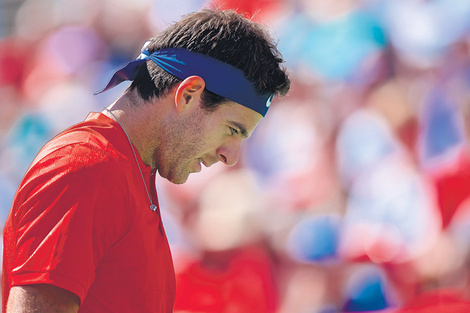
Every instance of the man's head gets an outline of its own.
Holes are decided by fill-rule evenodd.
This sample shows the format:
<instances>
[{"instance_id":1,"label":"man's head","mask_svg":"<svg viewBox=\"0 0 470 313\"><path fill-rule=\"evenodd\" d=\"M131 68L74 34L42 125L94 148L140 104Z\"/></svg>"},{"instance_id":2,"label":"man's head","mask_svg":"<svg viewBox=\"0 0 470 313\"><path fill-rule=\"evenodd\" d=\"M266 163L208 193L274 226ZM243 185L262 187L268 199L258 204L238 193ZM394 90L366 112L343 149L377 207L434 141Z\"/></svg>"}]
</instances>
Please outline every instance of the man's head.
<instances>
[{"instance_id":1,"label":"man's head","mask_svg":"<svg viewBox=\"0 0 470 313\"><path fill-rule=\"evenodd\" d=\"M132 72L132 83L126 93L127 97L135 97L129 103L147 102L143 124L146 128L142 144L141 155L145 163L158 170L160 175L174 183L182 183L186 181L190 173L201 171L201 165L209 166L219 161L229 165L235 164L238 158L241 142L251 134L269 106L272 95L285 95L289 89L290 82L285 70L281 66L282 58L268 34L261 26L232 11L219 11L203 10L188 15L158 35L149 42L140 58L127 66L127 73ZM136 76L132 70L134 64L140 66Z\"/></svg>"},{"instance_id":2,"label":"man's head","mask_svg":"<svg viewBox=\"0 0 470 313\"><path fill-rule=\"evenodd\" d=\"M231 65L241 70L248 81L252 82L257 92L261 94L285 95L289 89L290 82L285 71L281 66L283 59L269 35L261 26L232 11L222 11L202 10L188 15L162 32L151 40L147 48L150 53L160 49L173 48L182 48L209 56ZM143 66L130 88L136 88L144 100L148 100L154 97L158 98L166 95L181 80L168 73L153 62L147 62L147 67ZM202 95L202 102L207 109L213 110L219 104L223 103L226 99L205 89Z\"/></svg>"}]
</instances>

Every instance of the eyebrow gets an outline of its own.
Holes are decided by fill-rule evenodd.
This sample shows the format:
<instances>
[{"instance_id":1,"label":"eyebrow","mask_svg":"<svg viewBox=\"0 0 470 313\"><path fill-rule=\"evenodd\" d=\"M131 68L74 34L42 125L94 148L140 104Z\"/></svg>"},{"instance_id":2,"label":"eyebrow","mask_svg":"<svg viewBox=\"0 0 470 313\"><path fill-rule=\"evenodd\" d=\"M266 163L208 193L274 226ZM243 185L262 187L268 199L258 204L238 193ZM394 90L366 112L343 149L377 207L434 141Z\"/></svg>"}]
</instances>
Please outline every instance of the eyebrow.
<instances>
[{"instance_id":1,"label":"eyebrow","mask_svg":"<svg viewBox=\"0 0 470 313\"><path fill-rule=\"evenodd\" d=\"M248 138L249 136L249 135L245 127L241 124L237 122L232 121L231 124L240 130L241 135L245 138Z\"/></svg>"}]
</instances>

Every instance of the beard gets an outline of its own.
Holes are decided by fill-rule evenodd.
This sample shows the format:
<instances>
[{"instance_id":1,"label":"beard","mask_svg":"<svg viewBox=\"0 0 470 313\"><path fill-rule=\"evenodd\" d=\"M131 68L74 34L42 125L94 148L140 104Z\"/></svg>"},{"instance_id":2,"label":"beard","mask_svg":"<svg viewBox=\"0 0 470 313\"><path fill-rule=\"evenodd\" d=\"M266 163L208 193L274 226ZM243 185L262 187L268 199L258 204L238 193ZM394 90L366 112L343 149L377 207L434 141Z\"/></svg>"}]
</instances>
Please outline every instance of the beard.
<instances>
[{"instance_id":1,"label":"beard","mask_svg":"<svg viewBox=\"0 0 470 313\"><path fill-rule=\"evenodd\" d=\"M179 119L168 123L161 128L164 130L161 141L155 152L155 158L156 162L155 167L158 169L159 175L173 183L180 184L186 182L190 173L194 172L194 166L198 163L198 159L202 157L205 150L205 143L204 136L206 128L204 123L206 114L203 109L199 109L197 114L190 115L183 119Z\"/></svg>"}]
</instances>

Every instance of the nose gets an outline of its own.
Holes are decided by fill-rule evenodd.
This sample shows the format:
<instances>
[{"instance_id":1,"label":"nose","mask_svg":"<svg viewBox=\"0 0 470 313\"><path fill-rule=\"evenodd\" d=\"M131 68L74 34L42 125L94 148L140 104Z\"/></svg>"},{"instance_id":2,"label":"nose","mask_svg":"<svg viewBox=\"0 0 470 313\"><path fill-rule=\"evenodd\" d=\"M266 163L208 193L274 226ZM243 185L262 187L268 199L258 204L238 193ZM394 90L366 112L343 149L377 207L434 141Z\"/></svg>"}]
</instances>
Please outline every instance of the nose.
<instances>
[{"instance_id":1,"label":"nose","mask_svg":"<svg viewBox=\"0 0 470 313\"><path fill-rule=\"evenodd\" d=\"M217 154L219 158L220 161L229 166L232 166L236 164L238 160L241 146L241 141L239 138L221 146L217 149Z\"/></svg>"}]
</instances>

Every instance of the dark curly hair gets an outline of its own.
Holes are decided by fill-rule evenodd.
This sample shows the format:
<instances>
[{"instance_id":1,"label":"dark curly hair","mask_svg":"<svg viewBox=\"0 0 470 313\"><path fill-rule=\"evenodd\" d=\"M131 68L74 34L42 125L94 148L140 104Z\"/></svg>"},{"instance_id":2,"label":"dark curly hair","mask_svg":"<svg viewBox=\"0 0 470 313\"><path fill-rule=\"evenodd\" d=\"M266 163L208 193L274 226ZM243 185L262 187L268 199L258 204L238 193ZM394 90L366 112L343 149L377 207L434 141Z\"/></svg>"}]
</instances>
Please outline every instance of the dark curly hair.
<instances>
[{"instance_id":1,"label":"dark curly hair","mask_svg":"<svg viewBox=\"0 0 470 313\"><path fill-rule=\"evenodd\" d=\"M281 65L284 61L273 40L262 26L233 11L224 11L205 9L189 14L150 40L148 47L150 53L156 50L168 48L184 48L191 51L204 54L229 64L242 70L246 78L253 83L258 93L263 94L285 95L290 87L290 81L286 71ZM136 78L129 88L132 89L136 88L143 99L148 100L154 97L161 97L167 95L171 88L181 81L181 80L166 72L153 62L147 62L147 67L142 67ZM213 109L228 99L226 99L205 89L202 97L203 103L207 109Z\"/></svg>"}]
</instances>

